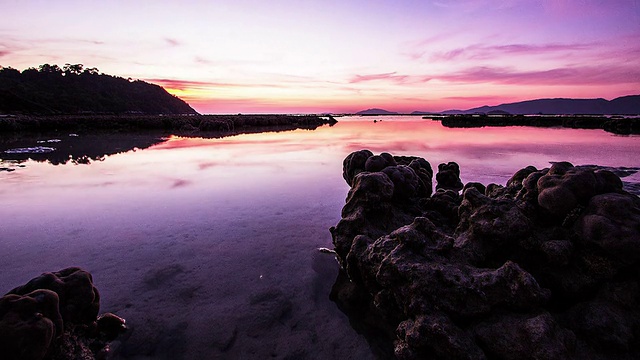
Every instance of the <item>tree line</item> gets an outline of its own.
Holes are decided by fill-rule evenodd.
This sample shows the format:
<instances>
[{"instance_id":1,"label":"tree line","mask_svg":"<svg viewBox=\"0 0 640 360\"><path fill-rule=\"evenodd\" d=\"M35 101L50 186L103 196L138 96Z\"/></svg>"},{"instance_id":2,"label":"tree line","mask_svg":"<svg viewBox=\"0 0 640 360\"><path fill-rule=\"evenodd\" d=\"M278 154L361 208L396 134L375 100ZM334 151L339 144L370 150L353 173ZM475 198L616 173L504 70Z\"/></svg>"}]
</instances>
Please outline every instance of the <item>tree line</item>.
<instances>
[{"instance_id":1,"label":"tree line","mask_svg":"<svg viewBox=\"0 0 640 360\"><path fill-rule=\"evenodd\" d=\"M181 99L169 93L160 86L139 80L127 79L102 73L95 67L86 67L82 64L67 64L61 67L55 64L42 64L36 68L32 67L22 71L9 67L0 67L0 114L62 115L73 114L196 114L197 112Z\"/></svg>"}]
</instances>

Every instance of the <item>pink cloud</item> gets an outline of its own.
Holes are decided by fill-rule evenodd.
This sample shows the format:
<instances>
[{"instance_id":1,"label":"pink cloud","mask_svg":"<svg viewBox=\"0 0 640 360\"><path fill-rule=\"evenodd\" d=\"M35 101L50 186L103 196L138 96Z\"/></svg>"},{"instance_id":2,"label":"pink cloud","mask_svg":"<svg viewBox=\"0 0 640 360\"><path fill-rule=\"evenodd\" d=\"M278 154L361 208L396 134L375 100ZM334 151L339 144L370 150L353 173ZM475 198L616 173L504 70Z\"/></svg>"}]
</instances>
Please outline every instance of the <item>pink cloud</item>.
<instances>
[{"instance_id":1,"label":"pink cloud","mask_svg":"<svg viewBox=\"0 0 640 360\"><path fill-rule=\"evenodd\" d=\"M236 85L229 83L206 82L202 81L195 81L175 79L145 79L145 81L149 82L168 88L180 90L195 89L203 89L211 87L227 87L236 86Z\"/></svg>"},{"instance_id":2,"label":"pink cloud","mask_svg":"<svg viewBox=\"0 0 640 360\"><path fill-rule=\"evenodd\" d=\"M413 44L409 44L413 47L419 47L430 46L455 37L464 32L462 29L457 30L459 31L436 34L432 36L424 38Z\"/></svg>"},{"instance_id":3,"label":"pink cloud","mask_svg":"<svg viewBox=\"0 0 640 360\"><path fill-rule=\"evenodd\" d=\"M356 75L348 82L353 83L358 83L371 81L384 80L389 80L398 83L404 83L409 77L405 75L399 75L395 72L391 72L389 73L370 74L366 75Z\"/></svg>"},{"instance_id":4,"label":"pink cloud","mask_svg":"<svg viewBox=\"0 0 640 360\"><path fill-rule=\"evenodd\" d=\"M171 188L180 188L188 186L192 184L192 182L188 180L180 179L176 179L172 180L173 184L172 182Z\"/></svg>"},{"instance_id":5,"label":"pink cloud","mask_svg":"<svg viewBox=\"0 0 640 360\"><path fill-rule=\"evenodd\" d=\"M563 18L568 16L573 17L608 17L618 15L623 11L635 10L635 15L640 17L640 3L636 0L617 0L613 1L593 0L572 1L566 0L543 0L541 3L542 7L547 14Z\"/></svg>"},{"instance_id":6,"label":"pink cloud","mask_svg":"<svg viewBox=\"0 0 640 360\"><path fill-rule=\"evenodd\" d=\"M266 84L262 83L258 84L245 84L237 83L217 82L197 81L174 79L144 79L145 81L159 85L163 87L184 91L184 90L195 89L224 88L254 88L258 87L267 88L284 88L285 86L277 84Z\"/></svg>"},{"instance_id":7,"label":"pink cloud","mask_svg":"<svg viewBox=\"0 0 640 360\"><path fill-rule=\"evenodd\" d=\"M198 56L197 55L194 59L195 63L199 64L208 65L213 65L214 63L214 62L205 58Z\"/></svg>"},{"instance_id":8,"label":"pink cloud","mask_svg":"<svg viewBox=\"0 0 640 360\"><path fill-rule=\"evenodd\" d=\"M430 59L433 61L450 61L455 59L458 58L464 54L470 49L466 48L458 48L460 49L455 49L450 51L439 53L432 55Z\"/></svg>"},{"instance_id":9,"label":"pink cloud","mask_svg":"<svg viewBox=\"0 0 640 360\"><path fill-rule=\"evenodd\" d=\"M570 67L536 71L520 71L508 68L486 67L475 67L456 73L434 76L437 79L450 82L465 83L488 83L534 85L608 85L617 84L640 83L640 69L636 67L620 65L622 66L596 67Z\"/></svg>"},{"instance_id":10,"label":"pink cloud","mask_svg":"<svg viewBox=\"0 0 640 360\"><path fill-rule=\"evenodd\" d=\"M515 44L503 45L488 47L486 49L491 51L492 50L504 53L517 54L524 53L529 54L533 53L534 54L562 51L587 50L598 44L596 43L586 43L564 44L551 43L551 44L534 45L530 44Z\"/></svg>"},{"instance_id":11,"label":"pink cloud","mask_svg":"<svg viewBox=\"0 0 640 360\"><path fill-rule=\"evenodd\" d=\"M507 67L494 67L488 66L474 67L451 73L416 75L398 75L397 72L354 76L348 83L359 83L371 81L387 81L399 84L416 84L428 82L434 79L454 83L490 83L512 85L600 85L633 84L640 83L640 68L629 64L618 64L605 66L574 66L560 67L544 70L525 71ZM516 51L525 51L521 49Z\"/></svg>"},{"instance_id":12,"label":"pink cloud","mask_svg":"<svg viewBox=\"0 0 640 360\"><path fill-rule=\"evenodd\" d=\"M553 54L577 51L584 51L589 50L598 45L597 43L586 43L564 44L551 43L538 45L530 44L514 44L487 46L476 44L443 52L436 52L429 58L433 61L450 61L456 59L463 58L476 60L481 59L494 59L501 58L505 56L516 55L528 55Z\"/></svg>"},{"instance_id":13,"label":"pink cloud","mask_svg":"<svg viewBox=\"0 0 640 360\"><path fill-rule=\"evenodd\" d=\"M168 38L166 38L163 39L167 44L173 47L181 45L181 42L175 39L166 37Z\"/></svg>"},{"instance_id":14,"label":"pink cloud","mask_svg":"<svg viewBox=\"0 0 640 360\"><path fill-rule=\"evenodd\" d=\"M453 96L449 97L443 97L442 99L448 100L465 101L484 102L488 102L495 103L503 101L508 98L503 97L499 96Z\"/></svg>"}]
</instances>

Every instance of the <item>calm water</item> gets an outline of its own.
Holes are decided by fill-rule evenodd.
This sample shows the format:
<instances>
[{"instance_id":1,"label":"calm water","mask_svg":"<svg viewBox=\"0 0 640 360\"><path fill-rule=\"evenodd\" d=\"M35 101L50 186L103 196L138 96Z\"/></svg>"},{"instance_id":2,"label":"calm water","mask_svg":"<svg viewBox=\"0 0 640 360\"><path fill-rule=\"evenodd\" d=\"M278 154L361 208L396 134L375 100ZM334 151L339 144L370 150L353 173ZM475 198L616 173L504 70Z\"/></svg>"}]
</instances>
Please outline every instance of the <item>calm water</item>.
<instances>
[{"instance_id":1,"label":"calm water","mask_svg":"<svg viewBox=\"0 0 640 360\"><path fill-rule=\"evenodd\" d=\"M330 256L317 253L317 247L332 247L328 228L338 222L348 188L341 176L342 159L352 151L367 148L376 153L386 151L396 155L421 155L436 168L440 162L457 161L461 166L462 180L504 184L511 174L525 166L547 167L550 161L566 160L576 164L640 167L640 137L617 136L598 130L516 128L446 129L437 122L413 117L382 117L380 123L368 118L341 118L337 125L313 130L243 135L219 139L169 137L165 140L106 138L101 144L99 136L57 137L61 142L37 143L55 138L45 137L0 142L1 165L16 171L0 171L0 257L0 294L44 272L77 265L90 271L101 294L101 312L113 312L127 319L134 331L121 349L121 358L346 358L363 359L375 357L366 340L352 329L346 316L327 298L336 275L337 265ZM41 145L56 148L52 154L32 156L39 159L54 156L53 162L7 160L6 149ZM61 150L72 143L74 151L85 148L90 157L66 161L70 154ZM141 150L129 151L137 141ZM640 182L638 174L626 180Z\"/></svg>"}]
</instances>

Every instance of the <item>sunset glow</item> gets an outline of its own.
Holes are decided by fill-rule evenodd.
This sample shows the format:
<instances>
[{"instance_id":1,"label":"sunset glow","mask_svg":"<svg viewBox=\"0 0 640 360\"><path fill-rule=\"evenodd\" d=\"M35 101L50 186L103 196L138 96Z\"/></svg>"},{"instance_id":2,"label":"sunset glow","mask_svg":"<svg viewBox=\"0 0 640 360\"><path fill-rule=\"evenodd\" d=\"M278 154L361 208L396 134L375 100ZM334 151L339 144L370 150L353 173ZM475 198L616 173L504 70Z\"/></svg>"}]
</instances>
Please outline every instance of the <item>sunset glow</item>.
<instances>
[{"instance_id":1,"label":"sunset glow","mask_svg":"<svg viewBox=\"0 0 640 360\"><path fill-rule=\"evenodd\" d=\"M402 112L459 109L539 98L561 97L582 98L611 98L640 93L640 0L542 0L362 1L237 0L233 1L119 1L101 2L59 1L53 6L36 0L20 1L3 1L3 20L0 26L0 65L21 70L43 64L81 63L112 75L143 80L160 85L186 101L201 113L287 113L354 112L373 107Z\"/></svg>"}]
</instances>

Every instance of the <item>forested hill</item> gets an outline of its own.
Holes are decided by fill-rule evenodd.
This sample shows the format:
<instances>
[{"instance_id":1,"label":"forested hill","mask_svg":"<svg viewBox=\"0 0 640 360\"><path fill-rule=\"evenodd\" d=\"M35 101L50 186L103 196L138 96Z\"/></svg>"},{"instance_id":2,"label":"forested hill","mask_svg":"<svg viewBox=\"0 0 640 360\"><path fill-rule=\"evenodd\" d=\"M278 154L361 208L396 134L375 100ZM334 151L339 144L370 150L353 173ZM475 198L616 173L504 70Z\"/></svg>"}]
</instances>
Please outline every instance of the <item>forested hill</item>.
<instances>
[{"instance_id":1,"label":"forested hill","mask_svg":"<svg viewBox=\"0 0 640 360\"><path fill-rule=\"evenodd\" d=\"M132 80L99 73L97 68L86 68L81 64L67 64L62 68L56 65L43 64L37 68L30 68L21 72L9 67L0 67L0 114L39 114L44 115L63 114L197 114L197 112L181 99L168 93L165 89L157 85L138 80Z\"/></svg>"}]
</instances>

